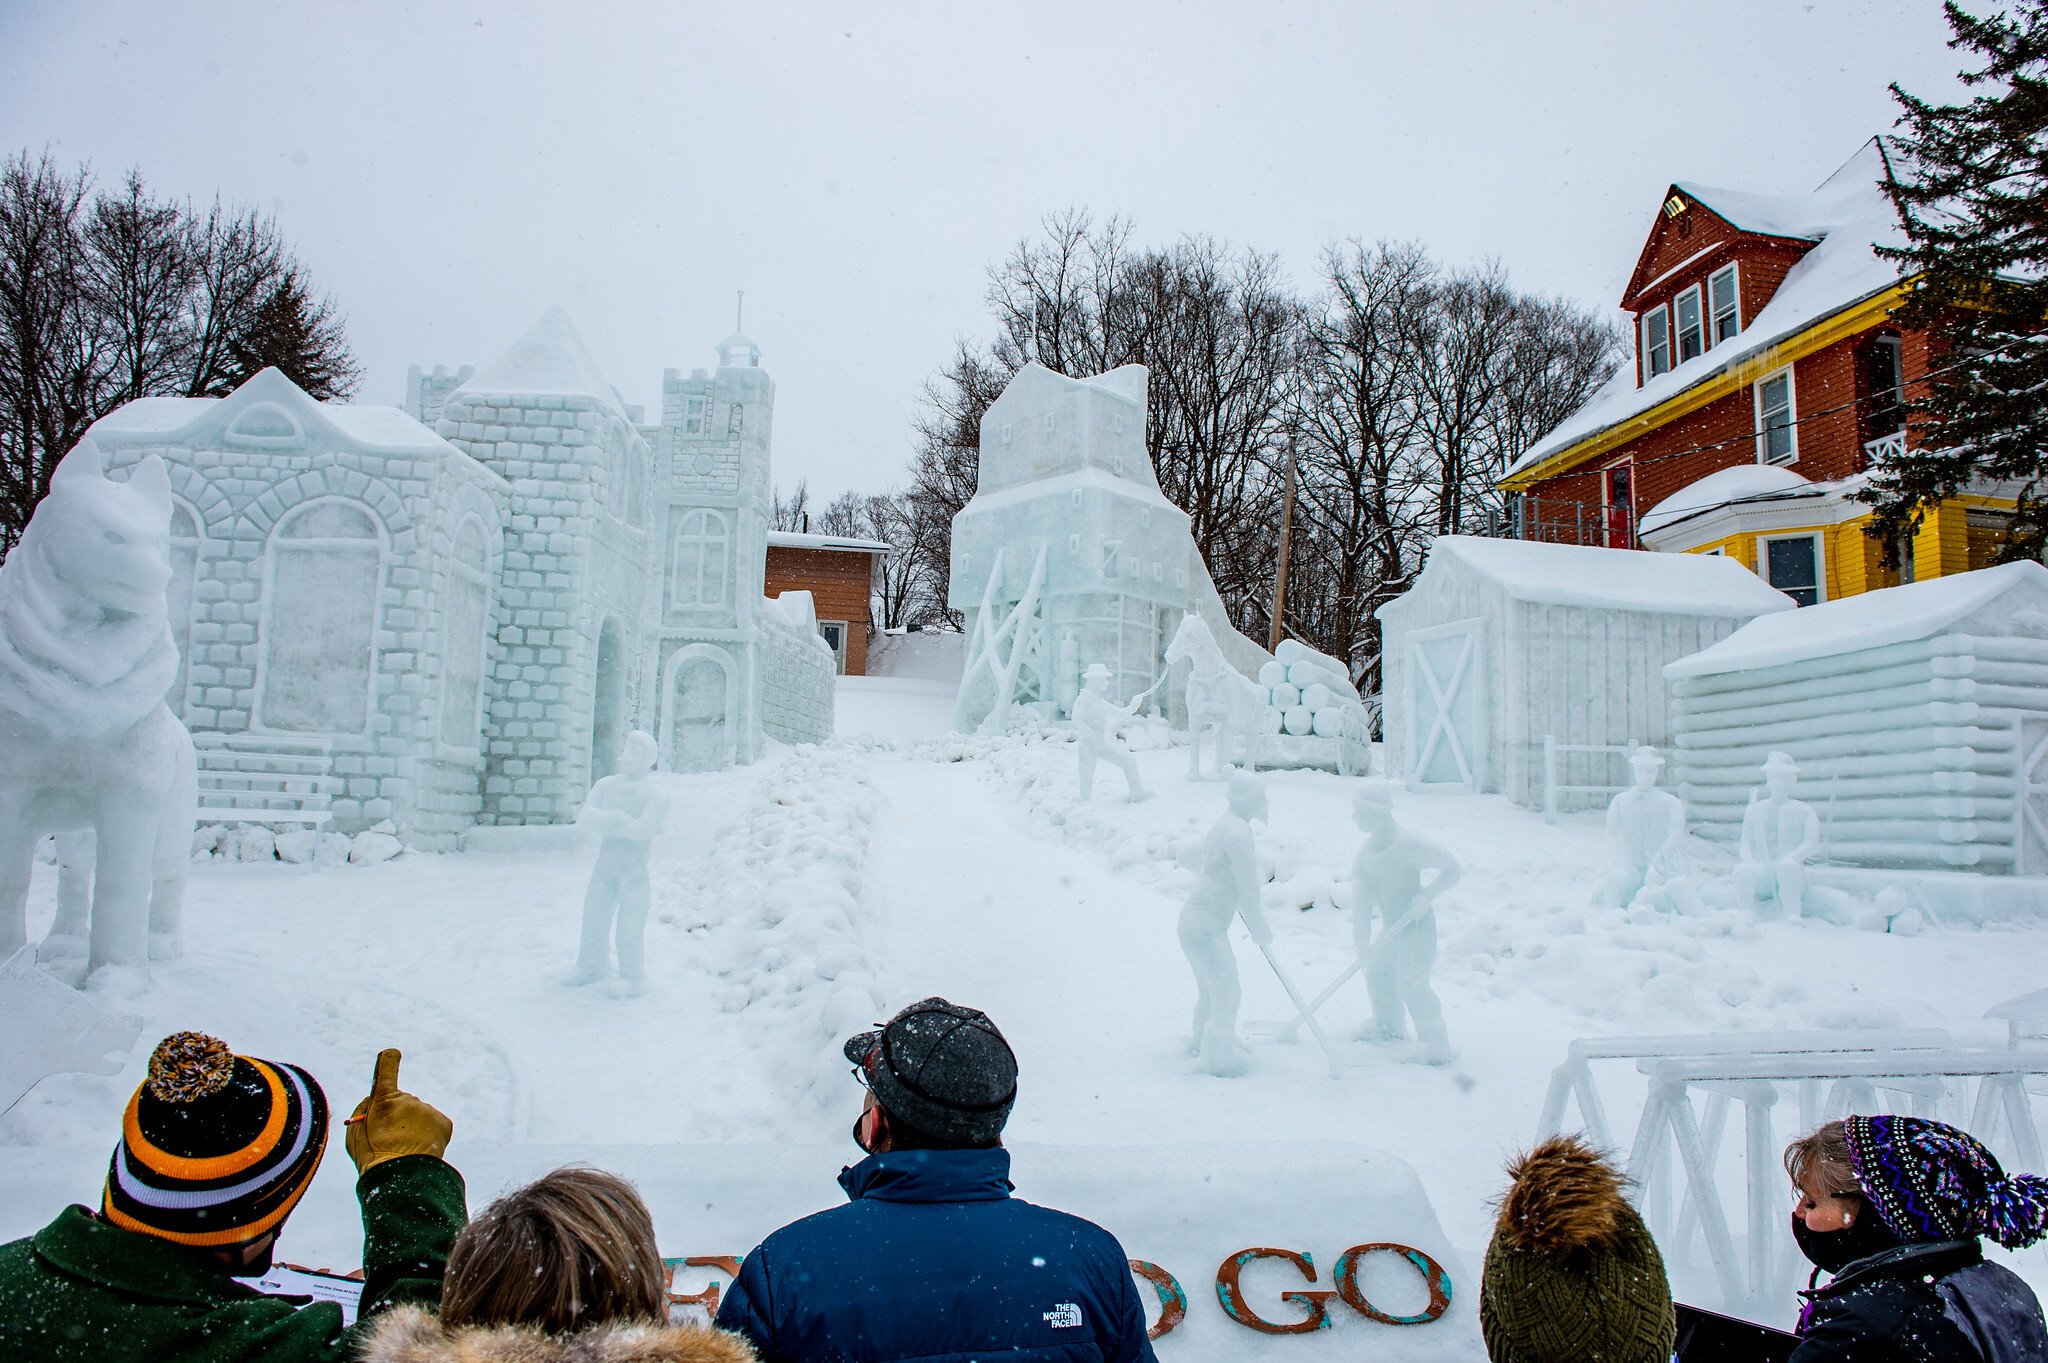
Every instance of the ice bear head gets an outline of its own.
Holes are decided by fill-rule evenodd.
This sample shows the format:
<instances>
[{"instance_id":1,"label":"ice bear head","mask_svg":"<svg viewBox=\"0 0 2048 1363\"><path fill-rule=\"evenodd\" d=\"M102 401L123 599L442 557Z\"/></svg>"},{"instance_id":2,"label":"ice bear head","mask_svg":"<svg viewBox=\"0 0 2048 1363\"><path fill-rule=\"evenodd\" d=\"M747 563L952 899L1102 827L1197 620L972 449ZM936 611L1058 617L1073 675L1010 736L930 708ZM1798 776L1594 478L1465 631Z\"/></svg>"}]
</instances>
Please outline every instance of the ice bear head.
<instances>
[{"instance_id":1,"label":"ice bear head","mask_svg":"<svg viewBox=\"0 0 2048 1363\"><path fill-rule=\"evenodd\" d=\"M64 607L87 606L108 617L164 615L169 578L168 533L172 510L170 486L164 462L154 454L141 461L124 484L107 479L98 447L87 438L66 455L52 475L50 493L37 507L17 550L39 561L68 597Z\"/></svg>"}]
</instances>

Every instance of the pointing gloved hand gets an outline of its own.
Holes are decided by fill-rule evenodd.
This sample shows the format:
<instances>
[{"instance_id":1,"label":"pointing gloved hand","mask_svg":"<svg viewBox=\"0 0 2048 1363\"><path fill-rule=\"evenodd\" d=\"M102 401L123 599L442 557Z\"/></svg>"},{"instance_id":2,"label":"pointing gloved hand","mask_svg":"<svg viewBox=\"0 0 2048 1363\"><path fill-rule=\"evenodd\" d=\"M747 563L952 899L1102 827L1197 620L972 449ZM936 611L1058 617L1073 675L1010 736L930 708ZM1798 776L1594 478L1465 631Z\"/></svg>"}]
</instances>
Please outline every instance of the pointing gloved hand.
<instances>
[{"instance_id":1,"label":"pointing gloved hand","mask_svg":"<svg viewBox=\"0 0 2048 1363\"><path fill-rule=\"evenodd\" d=\"M452 1121L433 1106L397 1087L401 1051L387 1048L378 1054L371 1093L359 1103L346 1125L345 1146L360 1175L376 1165L400 1156L422 1154L441 1157L452 1136Z\"/></svg>"}]
</instances>

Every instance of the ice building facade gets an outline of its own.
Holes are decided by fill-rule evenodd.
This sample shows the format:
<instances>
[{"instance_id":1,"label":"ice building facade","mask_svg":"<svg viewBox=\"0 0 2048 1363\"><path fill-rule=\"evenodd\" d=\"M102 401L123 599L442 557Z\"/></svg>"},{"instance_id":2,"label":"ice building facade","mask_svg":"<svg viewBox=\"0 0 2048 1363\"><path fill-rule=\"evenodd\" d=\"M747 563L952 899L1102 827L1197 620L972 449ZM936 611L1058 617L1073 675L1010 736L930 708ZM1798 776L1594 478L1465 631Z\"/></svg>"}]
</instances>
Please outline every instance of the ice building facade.
<instances>
[{"instance_id":1,"label":"ice building facade","mask_svg":"<svg viewBox=\"0 0 2048 1363\"><path fill-rule=\"evenodd\" d=\"M314 771L330 779L332 828L351 833L388 819L416 847L447 848L472 824L566 823L633 727L657 733L668 769L694 770L752 760L768 738L807 742L830 734L833 660L797 592L776 603L761 598L773 387L750 343L728 341L718 370L664 383L676 411L645 425L602 377L567 317L555 308L491 366L412 373L405 409L316 401L271 369L223 399L143 398L109 414L89 432L116 471L158 453L173 486L171 617L182 665L167 699L207 755L226 768Z\"/></svg>"},{"instance_id":2,"label":"ice building facade","mask_svg":"<svg viewBox=\"0 0 2048 1363\"><path fill-rule=\"evenodd\" d=\"M1083 667L1099 663L1111 669L1111 694L1120 701L1151 687L1165 669L1165 651L1183 615L1202 616L1233 667L1252 677L1272 656L1233 629L1190 533L1188 516L1162 495L1144 442L1147 370L1138 364L1078 380L1033 363L1020 370L982 418L977 490L953 520L949 604L963 614L969 644L955 721L962 730L978 728L1014 703L1064 715L1079 691ZM1171 713L1179 707L1178 687L1164 687L1159 700Z\"/></svg>"}]
</instances>

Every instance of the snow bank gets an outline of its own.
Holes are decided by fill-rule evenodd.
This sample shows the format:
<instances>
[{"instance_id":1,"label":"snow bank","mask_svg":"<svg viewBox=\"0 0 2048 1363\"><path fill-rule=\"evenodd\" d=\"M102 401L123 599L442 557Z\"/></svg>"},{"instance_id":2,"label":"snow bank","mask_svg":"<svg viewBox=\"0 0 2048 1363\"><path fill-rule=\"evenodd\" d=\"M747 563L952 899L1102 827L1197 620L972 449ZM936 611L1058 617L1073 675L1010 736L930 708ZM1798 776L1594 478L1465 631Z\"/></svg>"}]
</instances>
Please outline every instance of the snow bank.
<instances>
[{"instance_id":1,"label":"snow bank","mask_svg":"<svg viewBox=\"0 0 2048 1363\"><path fill-rule=\"evenodd\" d=\"M873 784L864 755L848 745L800 748L765 772L733 820L718 831L693 893L684 900L673 881L658 888L658 904L675 912L686 931L703 933L716 1001L742 1028L741 1057L762 1066L768 1080L753 1096L779 1112L844 1103L846 1073L839 1046L845 1037L888 1015L879 953L880 916L868 896L864 868L884 802Z\"/></svg>"}]
</instances>

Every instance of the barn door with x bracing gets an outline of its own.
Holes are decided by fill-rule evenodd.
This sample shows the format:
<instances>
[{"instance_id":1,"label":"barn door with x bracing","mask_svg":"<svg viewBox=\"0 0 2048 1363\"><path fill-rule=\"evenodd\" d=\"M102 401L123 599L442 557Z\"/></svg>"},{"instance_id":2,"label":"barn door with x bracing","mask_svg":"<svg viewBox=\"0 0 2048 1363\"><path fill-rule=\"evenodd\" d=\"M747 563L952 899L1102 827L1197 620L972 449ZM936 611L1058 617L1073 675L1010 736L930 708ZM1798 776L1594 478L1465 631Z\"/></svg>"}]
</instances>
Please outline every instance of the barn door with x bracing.
<instances>
[{"instance_id":1,"label":"barn door with x bracing","mask_svg":"<svg viewBox=\"0 0 2048 1363\"><path fill-rule=\"evenodd\" d=\"M2018 809L2018 869L2022 874L2037 875L2048 873L2048 721L2029 718L2021 721L2018 737L2022 797Z\"/></svg>"},{"instance_id":2,"label":"barn door with x bracing","mask_svg":"<svg viewBox=\"0 0 2048 1363\"><path fill-rule=\"evenodd\" d=\"M1421 786L1456 786L1475 791L1481 788L1486 751L1487 714L1483 660L1483 620L1473 619L1415 631L1408 636L1406 662L1410 745L1409 782Z\"/></svg>"}]
</instances>

